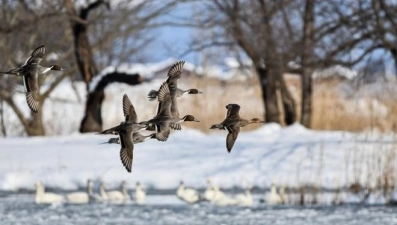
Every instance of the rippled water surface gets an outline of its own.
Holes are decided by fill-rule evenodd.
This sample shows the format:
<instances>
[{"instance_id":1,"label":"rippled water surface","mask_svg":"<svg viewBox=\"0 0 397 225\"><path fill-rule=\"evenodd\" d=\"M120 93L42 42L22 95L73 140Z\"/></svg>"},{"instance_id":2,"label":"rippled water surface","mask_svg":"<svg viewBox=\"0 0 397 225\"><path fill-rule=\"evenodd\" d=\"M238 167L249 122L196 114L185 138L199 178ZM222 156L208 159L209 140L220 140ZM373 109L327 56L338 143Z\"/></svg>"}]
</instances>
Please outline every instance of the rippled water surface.
<instances>
[{"instance_id":1,"label":"rippled water surface","mask_svg":"<svg viewBox=\"0 0 397 225\"><path fill-rule=\"evenodd\" d=\"M355 224L359 225L366 224L397 224L397 207L373 206L362 206L352 205L335 207L331 206L302 207L294 206L268 206L258 203L251 207L220 207L205 203L194 205L185 205L173 196L148 196L146 205L138 206L132 203L121 205L113 205L101 203L82 205L61 204L57 205L36 205L33 201L33 195L25 196L11 196L4 198L0 198L0 225L22 224L39 225L66 224L80 225L123 224L202 224L208 225L217 224L270 224L274 225L293 224L311 225L318 224Z\"/></svg>"}]
</instances>

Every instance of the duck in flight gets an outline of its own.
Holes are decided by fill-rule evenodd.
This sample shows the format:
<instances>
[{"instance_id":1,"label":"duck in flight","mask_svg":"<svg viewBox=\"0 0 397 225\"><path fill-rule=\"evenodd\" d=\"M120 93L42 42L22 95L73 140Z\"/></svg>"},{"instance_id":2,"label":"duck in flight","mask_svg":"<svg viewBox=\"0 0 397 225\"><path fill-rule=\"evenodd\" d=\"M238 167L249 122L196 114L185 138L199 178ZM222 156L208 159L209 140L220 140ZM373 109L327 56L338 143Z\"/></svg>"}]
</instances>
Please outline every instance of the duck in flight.
<instances>
[{"instance_id":1,"label":"duck in flight","mask_svg":"<svg viewBox=\"0 0 397 225\"><path fill-rule=\"evenodd\" d=\"M179 61L173 65L170 69L167 76L168 76L166 82L170 91L171 99L171 113L174 118L179 118L179 112L177 104L177 98L180 97L185 94L200 94L204 93L196 89L181 90L183 89L178 88L178 81L180 78L183 71L183 67L185 63L185 61ZM159 91L153 90L149 92L148 97L150 101L153 101L158 97ZM180 123L174 123L170 126L175 130L181 130L181 126Z\"/></svg>"},{"instance_id":2,"label":"duck in flight","mask_svg":"<svg viewBox=\"0 0 397 225\"><path fill-rule=\"evenodd\" d=\"M167 76L168 76L167 80L165 81L168 83L170 79L170 77L178 77L178 79L179 79L182 73L184 64L185 64L185 61L179 61L173 65L170 69ZM175 88L175 93L176 97L180 97L186 94L201 94L204 92L197 90L199 89L193 89L183 90L177 87L177 84L176 79L175 82L171 85L174 85L176 89ZM152 101L156 100L156 99L158 96L158 91L154 90L151 90L148 95L149 100Z\"/></svg>"},{"instance_id":3,"label":"duck in flight","mask_svg":"<svg viewBox=\"0 0 397 225\"><path fill-rule=\"evenodd\" d=\"M228 130L228 134L226 140L226 146L229 153L231 151L240 131L240 127L244 127L250 124L259 123L263 123L265 122L257 118L252 118L254 119L248 120L244 119L239 116L240 106L237 104L228 104L226 107L227 110L226 117L222 123L211 125L210 129L219 129Z\"/></svg>"},{"instance_id":4,"label":"duck in flight","mask_svg":"<svg viewBox=\"0 0 397 225\"><path fill-rule=\"evenodd\" d=\"M119 141L121 145L120 156L121 162L128 172L131 172L132 166L133 157L134 141L134 133L147 128L147 125L137 123L137 115L134 108L129 99L127 95L123 95L123 110L125 117L125 121L119 125L101 132L100 134L119 134Z\"/></svg>"},{"instance_id":5,"label":"duck in flight","mask_svg":"<svg viewBox=\"0 0 397 225\"><path fill-rule=\"evenodd\" d=\"M46 73L51 70L55 70L59 71L64 69L57 65L53 65L49 67L44 67L39 64L42 60L45 53L45 46L43 45L34 50L26 61L20 68L12 69L6 72L0 72L0 74L6 74L19 76L23 76L24 84L26 91L26 100L29 107L33 112L37 113L38 111L40 99L39 93L38 76Z\"/></svg>"},{"instance_id":6,"label":"duck in flight","mask_svg":"<svg viewBox=\"0 0 397 225\"><path fill-rule=\"evenodd\" d=\"M191 115L187 115L182 118L172 116L171 110L172 100L168 84L169 83L165 82L160 86L158 93L158 99L159 103L157 115L153 118L147 121L140 122L145 125L154 124L157 131L156 136L157 140L162 141L166 141L170 133L170 127L178 123L186 121L201 122ZM176 79L175 77L171 79Z\"/></svg>"},{"instance_id":7,"label":"duck in flight","mask_svg":"<svg viewBox=\"0 0 397 225\"><path fill-rule=\"evenodd\" d=\"M139 123L138 122L138 118L135 110L130 100L126 94L124 94L123 99L123 113L125 118L125 122ZM137 131L133 133L133 144L137 144L145 141L151 139L155 139L156 137L156 133L152 133L148 135L143 135L138 132L140 131ZM106 142L100 144L107 144L105 143L114 144L120 144L120 139L118 138L111 138ZM118 134L114 131L108 131L110 132L106 134Z\"/></svg>"}]
</instances>

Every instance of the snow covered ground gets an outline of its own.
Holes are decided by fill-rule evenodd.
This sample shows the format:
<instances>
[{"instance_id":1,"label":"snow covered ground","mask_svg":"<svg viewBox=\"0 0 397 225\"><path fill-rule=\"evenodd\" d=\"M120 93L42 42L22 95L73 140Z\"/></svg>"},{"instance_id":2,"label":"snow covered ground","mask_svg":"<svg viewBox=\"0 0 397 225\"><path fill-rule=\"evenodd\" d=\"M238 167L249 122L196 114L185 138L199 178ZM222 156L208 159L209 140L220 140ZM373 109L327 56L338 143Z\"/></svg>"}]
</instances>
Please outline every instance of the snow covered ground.
<instances>
[{"instance_id":1,"label":"snow covered ground","mask_svg":"<svg viewBox=\"0 0 397 225\"><path fill-rule=\"evenodd\" d=\"M48 187L70 190L84 187L87 179L101 180L106 182L109 187L118 187L121 180L126 180L132 189L138 180L145 186L160 189L171 189L176 188L180 180L184 180L187 186L205 188L206 178L211 177L221 188L242 187L252 184L258 187L269 187L272 182L294 187L309 184L333 188L349 185L357 179L363 184L368 183L368 175L371 175L370 184L375 185L376 177L380 176L388 165L397 165L396 158L389 157L397 149L394 135L385 136L339 132L325 132L308 130L298 124L285 128L275 124L268 124L254 131L240 133L232 152L228 153L225 146L226 131L221 131L207 135L196 130L186 129L179 131L173 131L167 142L152 140L135 145L132 174L126 172L119 159L119 144L98 144L108 140L109 136L90 134L75 134L63 136L43 137L16 137L0 139L0 190L33 189L35 180L40 180Z\"/></svg>"}]
</instances>

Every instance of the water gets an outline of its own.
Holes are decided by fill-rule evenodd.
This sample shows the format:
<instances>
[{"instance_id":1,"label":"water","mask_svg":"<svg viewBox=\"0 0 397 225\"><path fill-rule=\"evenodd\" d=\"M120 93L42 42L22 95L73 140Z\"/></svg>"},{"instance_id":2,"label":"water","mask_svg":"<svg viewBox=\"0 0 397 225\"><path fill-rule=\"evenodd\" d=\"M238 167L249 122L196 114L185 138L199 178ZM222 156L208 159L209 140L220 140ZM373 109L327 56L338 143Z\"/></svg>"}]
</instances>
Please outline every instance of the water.
<instances>
[{"instance_id":1,"label":"water","mask_svg":"<svg viewBox=\"0 0 397 225\"><path fill-rule=\"evenodd\" d=\"M220 207L205 203L193 205L187 205L181 202L173 196L148 196L146 205L140 206L130 203L123 205L113 205L101 203L82 205L61 204L57 205L36 205L33 200L34 195L10 196L0 199L0 225L19 225L26 224L33 225L37 224L44 225L56 224L71 225L133 224L148 224L152 225L159 224L165 225L188 224L203 224L207 225L232 224L240 225L257 224L264 225L268 224L275 225L294 224L299 225L330 224L359 225L388 224L393 225L397 224L397 207L348 205L344 206L320 206L312 207L290 206L269 206L257 202L253 207Z\"/></svg>"}]
</instances>

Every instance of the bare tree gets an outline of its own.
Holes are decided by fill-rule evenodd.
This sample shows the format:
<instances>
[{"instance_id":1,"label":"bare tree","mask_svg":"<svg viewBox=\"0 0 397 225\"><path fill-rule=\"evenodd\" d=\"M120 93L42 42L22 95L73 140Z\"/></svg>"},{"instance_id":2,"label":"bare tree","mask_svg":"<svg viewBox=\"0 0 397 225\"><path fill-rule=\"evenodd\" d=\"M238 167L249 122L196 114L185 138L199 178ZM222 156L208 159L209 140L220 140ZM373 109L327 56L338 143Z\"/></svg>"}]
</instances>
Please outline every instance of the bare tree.
<instances>
[{"instance_id":1,"label":"bare tree","mask_svg":"<svg viewBox=\"0 0 397 225\"><path fill-rule=\"evenodd\" d=\"M267 0L245 1L237 0L229 1L218 0L209 2L203 1L210 16L200 20L200 24L209 24L203 30L215 27L211 32L217 32L216 38L209 40L201 40L195 43L194 49L198 50L209 47L225 47L238 46L253 63L261 84L267 122L274 122L290 124L297 120L295 110L295 103L285 84L282 74L286 72L293 72L302 76L302 96L301 121L303 125L310 127L311 116L312 74L314 70L335 65L352 66L363 60L375 50L381 47L373 30L374 25L366 25L369 19L376 18L367 10L372 7L367 0L349 1L323 1L305 0L303 5L301 1L283 0ZM281 121L279 108L284 110L284 121ZM281 94L281 101L276 100L278 90ZM295 62L296 67L287 66L290 62Z\"/></svg>"},{"instance_id":2,"label":"bare tree","mask_svg":"<svg viewBox=\"0 0 397 225\"><path fill-rule=\"evenodd\" d=\"M36 2L25 0L14 1L10 0L0 2L2 9L0 13L2 20L0 27L0 53L11 57L4 57L0 58L0 64L4 70L17 67L23 63L31 50L42 44L46 44L47 54L54 52L58 57L59 64L67 70L63 73L48 75L54 78L49 80L44 76L39 80L39 84L46 83L48 88L40 94L40 107L41 107L59 83L68 76L73 82L78 71L89 92L90 83L99 71L110 64L114 66L121 63L130 61L144 54L142 50L155 38L155 34L149 33L150 29L162 26L164 23L156 18L169 12L179 1L175 0L160 2L154 0L140 1L107 1L103 0L93 1L47 0ZM15 91L14 87L23 82L19 77L1 76L1 85L5 85L0 91L0 97L15 113L21 122L28 135L45 135L42 119L42 108L38 108L40 113L30 113L26 116L14 101L13 95ZM104 86L102 85L87 94L86 113L81 125L81 132L94 131L102 130L101 108ZM106 78L107 82L112 79L116 82L123 82L136 85L144 80L134 75L122 79L114 74ZM42 64L48 64L45 57Z\"/></svg>"},{"instance_id":3,"label":"bare tree","mask_svg":"<svg viewBox=\"0 0 397 225\"><path fill-rule=\"evenodd\" d=\"M282 75L285 70L286 60L282 55L276 39L277 29L276 18L279 16L280 8L286 7L293 1L284 1L280 4L270 1L241 1L237 0L229 1L216 0L208 4L209 9L217 12L213 14L219 15L213 23L224 29L222 31L226 40L232 41L241 48L244 52L252 61L259 78L262 89L262 94L265 107L265 117L267 122L271 122L284 123L288 125L296 121L296 115L295 102L288 90ZM277 96L277 91L280 91L282 105L280 106ZM280 108L284 110L284 121L281 120L281 115ZM217 40L218 43L226 41L223 40Z\"/></svg>"},{"instance_id":4,"label":"bare tree","mask_svg":"<svg viewBox=\"0 0 397 225\"><path fill-rule=\"evenodd\" d=\"M115 82L123 82L132 85L140 84L143 80L137 75L124 77L123 74L114 74L111 76L104 76L105 80L101 83L96 88L90 89L90 84L94 76L98 75L98 70L96 66L96 60L100 61L102 65L107 65L110 63L120 63L124 60L128 60L131 54L135 53L141 49L153 39L149 37L143 37L142 33L153 27L161 26L161 24L155 22L155 19L167 12L178 3L174 0L161 3L152 0L146 1L129 1L121 2L111 5L109 1L101 0L94 1L87 5L81 6L77 6L70 0L64 0L65 7L67 8L69 19L73 32L75 57L78 65L81 76L86 84L88 94L87 97L85 115L80 126L80 132L93 132L102 130L102 121L101 108L104 95L104 89L106 85ZM137 45L131 45L132 40L138 43ZM107 6L105 10L100 6ZM121 42L121 46L114 46ZM93 45L89 42L93 39ZM123 76L122 80L119 76Z\"/></svg>"},{"instance_id":5,"label":"bare tree","mask_svg":"<svg viewBox=\"0 0 397 225\"><path fill-rule=\"evenodd\" d=\"M0 15L3 19L0 26L1 40L1 54L9 56L0 59L3 70L19 67L25 60L33 49L44 43L47 45L47 53L57 50L60 61L71 56L67 51L67 40L59 43L55 41L59 37L63 37L67 31L63 29L61 8L56 5L57 1L42 1L41 5L33 4L28 4L28 1L22 0L17 2L13 1L3 1L0 3L2 8ZM0 97L14 112L29 136L36 135L45 135L42 119L42 107L44 103L58 84L73 72L73 68L69 67L68 73L54 74L40 77L39 82L40 86L44 82L48 83L48 88L44 92L40 92L39 97L40 105L37 113L30 112L30 115L25 115L13 98L13 94L18 83L21 83L21 77L1 76L1 84ZM55 76L50 81L46 80L46 76ZM47 26L60 28L55 30L47 29ZM42 64L48 64L45 57ZM48 40L48 37L53 37L53 39Z\"/></svg>"},{"instance_id":6,"label":"bare tree","mask_svg":"<svg viewBox=\"0 0 397 225\"><path fill-rule=\"evenodd\" d=\"M310 127L311 125L312 99L312 74L313 70L311 65L313 61L314 47L314 35L315 29L314 25L315 19L315 11L314 13L315 5L315 0L305 0L305 8L303 18L303 27L302 48L301 52L302 70L302 87L301 122L303 126Z\"/></svg>"},{"instance_id":7,"label":"bare tree","mask_svg":"<svg viewBox=\"0 0 397 225\"><path fill-rule=\"evenodd\" d=\"M373 41L378 44L386 51L390 53L394 61L395 72L397 69L397 19L395 16L397 12L397 5L394 1L376 0L371 0L370 8L364 8L360 11L364 11L360 15L361 19L367 22L367 27L373 31L375 37ZM362 23L358 25L365 26ZM368 27L369 24L373 24L371 25Z\"/></svg>"}]
</instances>

